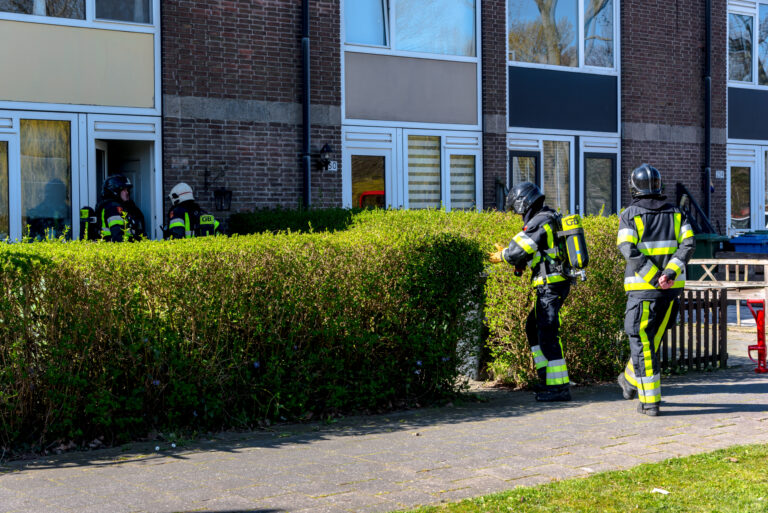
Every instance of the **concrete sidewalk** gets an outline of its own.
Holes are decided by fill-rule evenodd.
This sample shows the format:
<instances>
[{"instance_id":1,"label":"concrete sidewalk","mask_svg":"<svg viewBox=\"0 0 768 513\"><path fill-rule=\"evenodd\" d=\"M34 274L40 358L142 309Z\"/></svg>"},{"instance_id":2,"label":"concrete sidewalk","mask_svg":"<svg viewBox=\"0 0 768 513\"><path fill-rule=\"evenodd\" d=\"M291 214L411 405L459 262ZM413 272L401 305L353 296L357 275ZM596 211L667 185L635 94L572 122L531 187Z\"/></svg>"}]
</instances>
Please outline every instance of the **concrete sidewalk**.
<instances>
[{"instance_id":1,"label":"concrete sidewalk","mask_svg":"<svg viewBox=\"0 0 768 513\"><path fill-rule=\"evenodd\" d=\"M535 403L532 393L480 389L487 402L345 419L329 424L277 426L274 432L224 436L172 450L163 442L160 452L153 452L155 444L61 456L0 466L0 512L189 512L196 511L239 512L378 512L454 500L531 485L708 451L737 444L768 443L768 375L754 374L742 348L755 340L754 332L730 329L728 334L731 369L662 379L663 415L654 419L635 413L636 401L624 401L615 385L573 388L573 402L551 405Z\"/></svg>"}]
</instances>

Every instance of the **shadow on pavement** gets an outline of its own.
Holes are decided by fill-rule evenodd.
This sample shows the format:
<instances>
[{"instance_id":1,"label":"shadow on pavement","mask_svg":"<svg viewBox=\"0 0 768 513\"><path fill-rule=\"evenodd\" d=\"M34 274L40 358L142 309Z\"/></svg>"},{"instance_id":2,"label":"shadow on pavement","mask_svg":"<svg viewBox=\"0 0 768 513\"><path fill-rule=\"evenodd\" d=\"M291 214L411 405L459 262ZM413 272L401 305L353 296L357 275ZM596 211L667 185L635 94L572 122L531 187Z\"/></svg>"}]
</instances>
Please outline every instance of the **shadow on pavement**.
<instances>
[{"instance_id":1,"label":"shadow on pavement","mask_svg":"<svg viewBox=\"0 0 768 513\"><path fill-rule=\"evenodd\" d=\"M615 384L573 387L573 402L537 403L532 392L501 389L484 389L477 394L484 402L458 402L452 406L401 411L374 415L342 418L328 423L320 422L278 425L270 431L239 433L221 433L193 441L180 448L172 449L164 443L136 443L116 448L46 457L37 460L11 462L0 466L0 474L10 471L88 466L101 467L121 465L127 463L151 464L166 458L185 460L192 454L209 451L235 453L248 449L277 449L281 447L315 443L322 440L351 436L361 437L385 433L413 431L442 424L466 423L492 419L506 419L533 415L548 410L569 410L593 403L625 402ZM665 400L664 415L694 415L768 411L767 404L707 403L706 397L712 394L751 394L768 396L768 375L757 375L743 367L713 372L703 372L662 378L662 393ZM702 397L702 403L675 402L692 396ZM159 452L154 451L155 444L162 446ZM675 408L691 408L681 412Z\"/></svg>"}]
</instances>

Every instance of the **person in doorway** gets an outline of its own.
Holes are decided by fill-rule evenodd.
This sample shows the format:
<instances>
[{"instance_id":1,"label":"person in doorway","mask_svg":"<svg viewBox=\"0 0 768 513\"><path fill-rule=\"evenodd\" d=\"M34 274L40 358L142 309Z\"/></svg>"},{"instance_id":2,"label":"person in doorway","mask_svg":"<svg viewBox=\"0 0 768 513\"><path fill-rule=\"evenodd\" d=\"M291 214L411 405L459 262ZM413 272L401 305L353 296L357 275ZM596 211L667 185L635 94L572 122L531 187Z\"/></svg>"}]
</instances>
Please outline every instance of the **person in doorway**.
<instances>
[{"instance_id":1,"label":"person in doorway","mask_svg":"<svg viewBox=\"0 0 768 513\"><path fill-rule=\"evenodd\" d=\"M629 178L629 188L632 198L630 205L621 213L617 241L618 249L626 260L624 287L628 297L625 314L625 330L629 339L631 357L625 369L617 378L625 399L630 400L639 397L638 412L651 416L659 415L661 402L659 348L666 327L674 317L676 300L685 285L685 267L695 251L694 233L684 214L676 207L665 201L660 172L648 164L643 164L633 170Z\"/></svg>"},{"instance_id":2,"label":"person in doorway","mask_svg":"<svg viewBox=\"0 0 768 513\"><path fill-rule=\"evenodd\" d=\"M136 241L144 236L143 229L144 217L129 196L133 185L127 177L118 174L110 176L105 180L102 189L102 201L97 205L96 210L97 223L99 223L101 239L110 242Z\"/></svg>"},{"instance_id":3,"label":"person in doorway","mask_svg":"<svg viewBox=\"0 0 768 513\"><path fill-rule=\"evenodd\" d=\"M188 238L218 234L219 222L215 218L200 207L194 199L193 190L188 184L181 182L171 189L169 196L172 206L168 216L169 220L166 238L171 239Z\"/></svg>"},{"instance_id":4,"label":"person in doorway","mask_svg":"<svg viewBox=\"0 0 768 513\"><path fill-rule=\"evenodd\" d=\"M532 268L532 283L536 290L535 304L526 321L526 333L532 352L540 383L536 396L536 401L567 401L571 399L569 377L559 333L560 321L559 311L570 291L570 277L565 273L563 262L565 257L561 238L558 234L559 224L557 212L544 204L545 196L536 184L524 181L514 186L506 198L506 210L511 210L523 217L524 229L514 236L508 247L496 244L496 251L489 256L492 263L505 262L515 267L515 274L520 276L526 264Z\"/></svg>"}]
</instances>

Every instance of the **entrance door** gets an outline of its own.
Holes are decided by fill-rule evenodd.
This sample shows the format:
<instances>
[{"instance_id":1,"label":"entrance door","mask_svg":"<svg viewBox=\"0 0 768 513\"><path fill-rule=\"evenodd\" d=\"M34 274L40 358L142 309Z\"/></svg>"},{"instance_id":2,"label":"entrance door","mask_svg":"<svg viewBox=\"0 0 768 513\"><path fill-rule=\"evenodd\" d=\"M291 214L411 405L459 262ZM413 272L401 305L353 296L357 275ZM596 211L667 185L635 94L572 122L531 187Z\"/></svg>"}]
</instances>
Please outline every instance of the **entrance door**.
<instances>
[{"instance_id":1,"label":"entrance door","mask_svg":"<svg viewBox=\"0 0 768 513\"><path fill-rule=\"evenodd\" d=\"M15 210L19 207L12 208L10 190L10 179L11 157L14 152L12 145L15 140L14 136L0 134L0 240L7 240L11 235L11 210Z\"/></svg>"},{"instance_id":2,"label":"entrance door","mask_svg":"<svg viewBox=\"0 0 768 513\"><path fill-rule=\"evenodd\" d=\"M137 206L144 218L146 236L150 238L159 238L162 234L160 228L164 221L164 213L162 209L162 189L161 174L155 170L160 169L160 128L157 119L122 116L102 116L88 115L89 141L89 176L94 177L89 183L89 196L92 206L102 199L102 185L107 177L118 174L126 176L132 183L131 199Z\"/></svg>"},{"instance_id":3,"label":"entrance door","mask_svg":"<svg viewBox=\"0 0 768 513\"><path fill-rule=\"evenodd\" d=\"M584 198L583 215L597 215L601 213L605 216L618 213L617 208L617 200L616 171L617 167L616 154L584 153Z\"/></svg>"},{"instance_id":4,"label":"entrance door","mask_svg":"<svg viewBox=\"0 0 768 513\"><path fill-rule=\"evenodd\" d=\"M765 147L755 146L729 146L728 153L728 189L727 202L728 228L729 234L736 234L766 228L765 203L765 190L766 186L764 161Z\"/></svg>"}]
</instances>

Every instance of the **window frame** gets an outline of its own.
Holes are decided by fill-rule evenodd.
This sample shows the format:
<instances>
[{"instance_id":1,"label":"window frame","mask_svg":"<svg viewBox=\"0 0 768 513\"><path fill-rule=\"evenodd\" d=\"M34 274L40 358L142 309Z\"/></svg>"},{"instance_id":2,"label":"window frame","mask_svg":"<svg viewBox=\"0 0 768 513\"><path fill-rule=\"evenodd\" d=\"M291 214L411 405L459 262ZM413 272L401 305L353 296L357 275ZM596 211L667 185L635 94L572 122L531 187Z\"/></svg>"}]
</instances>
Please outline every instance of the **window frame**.
<instances>
[{"instance_id":1,"label":"window frame","mask_svg":"<svg viewBox=\"0 0 768 513\"><path fill-rule=\"evenodd\" d=\"M358 43L346 43L346 27L345 6L346 0L341 0L340 5L340 36L342 51L350 51L394 56L409 57L479 63L481 52L481 0L475 0L475 56L465 56L403 50L398 50L395 44L397 32L396 24L391 21L396 18L396 9L395 0L380 0L386 3L384 26L388 44L383 46Z\"/></svg>"},{"instance_id":2,"label":"window frame","mask_svg":"<svg viewBox=\"0 0 768 513\"><path fill-rule=\"evenodd\" d=\"M150 0L151 23L142 23L127 21L96 18L96 0L85 0L85 19L75 19L15 13L0 10L0 20L27 22L54 25L61 25L74 27L93 28L134 32L152 33L159 31L160 5L160 0Z\"/></svg>"},{"instance_id":3,"label":"window frame","mask_svg":"<svg viewBox=\"0 0 768 513\"><path fill-rule=\"evenodd\" d=\"M577 0L578 24L578 57L579 65L574 67L568 66L515 61L509 59L509 0L505 1L506 28L505 37L505 46L507 66L529 67L541 69L610 75L619 75L620 57L620 0L614 0L613 17L613 67L590 66L585 64L585 34L584 30L585 0Z\"/></svg>"},{"instance_id":4,"label":"window frame","mask_svg":"<svg viewBox=\"0 0 768 513\"><path fill-rule=\"evenodd\" d=\"M726 29L726 78L728 87L737 87L747 89L753 89L764 90L768 89L768 84L759 84L759 57L760 7L764 6L768 7L768 0L748 0L744 1L734 0L729 0L727 8ZM752 81L740 81L730 79L730 57L729 52L730 30L730 15L752 16L753 25L752 44L752 61L751 65Z\"/></svg>"}]
</instances>

